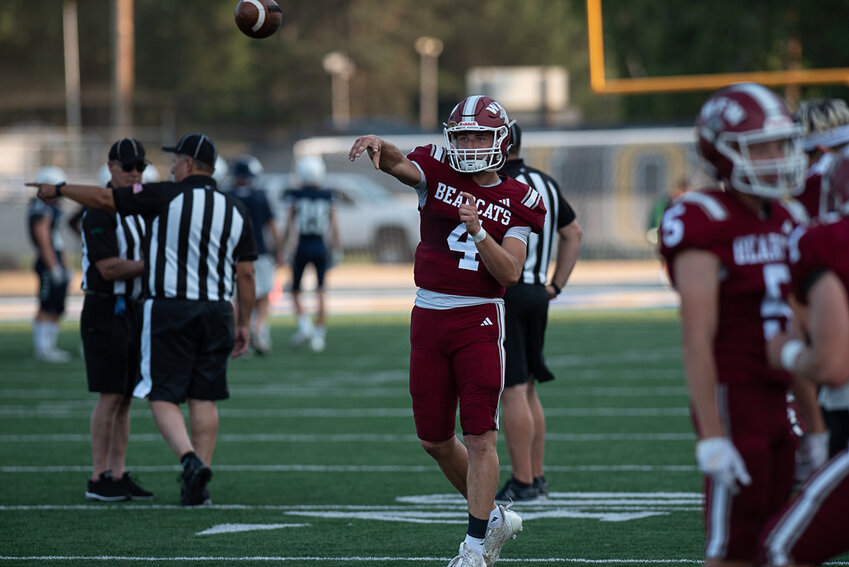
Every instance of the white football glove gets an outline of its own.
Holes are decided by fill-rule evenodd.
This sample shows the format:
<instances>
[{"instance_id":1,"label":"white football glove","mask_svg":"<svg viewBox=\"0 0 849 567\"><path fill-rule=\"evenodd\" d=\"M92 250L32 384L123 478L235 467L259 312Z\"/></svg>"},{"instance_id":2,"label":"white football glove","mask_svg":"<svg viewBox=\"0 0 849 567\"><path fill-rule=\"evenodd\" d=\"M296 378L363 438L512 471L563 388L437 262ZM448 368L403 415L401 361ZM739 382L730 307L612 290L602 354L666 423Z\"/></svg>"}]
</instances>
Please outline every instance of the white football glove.
<instances>
[{"instance_id":1,"label":"white football glove","mask_svg":"<svg viewBox=\"0 0 849 567\"><path fill-rule=\"evenodd\" d=\"M712 477L714 481L728 487L734 494L738 489L738 482L743 485L751 485L751 479L744 462L738 451L729 439L722 437L714 437L700 440L696 446L696 454L699 470L704 474Z\"/></svg>"},{"instance_id":2,"label":"white football glove","mask_svg":"<svg viewBox=\"0 0 849 567\"><path fill-rule=\"evenodd\" d=\"M828 460L829 454L829 431L805 434L802 438L796 456L796 463L795 480L799 483L803 483L811 474Z\"/></svg>"},{"instance_id":3,"label":"white football glove","mask_svg":"<svg viewBox=\"0 0 849 567\"><path fill-rule=\"evenodd\" d=\"M61 286L66 284L69 278L66 271L64 267L59 264L55 264L49 272L49 277L53 285L57 287Z\"/></svg>"}]
</instances>

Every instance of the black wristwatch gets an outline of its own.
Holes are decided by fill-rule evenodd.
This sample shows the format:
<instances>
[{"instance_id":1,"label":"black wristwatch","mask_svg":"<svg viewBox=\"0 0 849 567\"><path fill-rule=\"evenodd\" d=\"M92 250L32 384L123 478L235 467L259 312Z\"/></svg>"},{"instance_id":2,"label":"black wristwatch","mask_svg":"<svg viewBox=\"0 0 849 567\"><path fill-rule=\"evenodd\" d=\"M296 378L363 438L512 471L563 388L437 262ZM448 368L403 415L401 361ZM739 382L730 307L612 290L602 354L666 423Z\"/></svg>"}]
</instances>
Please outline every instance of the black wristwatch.
<instances>
[{"instance_id":1,"label":"black wristwatch","mask_svg":"<svg viewBox=\"0 0 849 567\"><path fill-rule=\"evenodd\" d=\"M551 286L555 291L555 296L558 296L561 292L561 288L558 286L552 281L550 284Z\"/></svg>"},{"instance_id":2,"label":"black wristwatch","mask_svg":"<svg viewBox=\"0 0 849 567\"><path fill-rule=\"evenodd\" d=\"M56 193L56 197L60 197L61 195L61 187L67 184L64 180L60 182L55 184L54 186Z\"/></svg>"}]
</instances>

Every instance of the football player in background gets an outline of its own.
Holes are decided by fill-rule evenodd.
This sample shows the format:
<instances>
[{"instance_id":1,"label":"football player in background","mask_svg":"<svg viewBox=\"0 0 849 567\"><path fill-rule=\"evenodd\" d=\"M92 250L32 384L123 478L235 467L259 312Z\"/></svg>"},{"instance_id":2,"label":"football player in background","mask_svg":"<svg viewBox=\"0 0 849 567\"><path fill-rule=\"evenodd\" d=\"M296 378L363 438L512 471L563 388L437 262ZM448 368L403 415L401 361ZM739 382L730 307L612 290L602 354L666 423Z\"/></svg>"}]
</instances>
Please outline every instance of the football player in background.
<instances>
[{"instance_id":1,"label":"football player in background","mask_svg":"<svg viewBox=\"0 0 849 567\"><path fill-rule=\"evenodd\" d=\"M449 566L466 567L491 566L505 542L523 528L519 515L494 502L499 473L496 439L499 397L504 383L504 291L519 280L526 256L529 233L542 231L545 209L539 194L526 185L498 173L509 153L511 123L503 106L487 96L469 96L454 107L444 128L446 147L431 145L418 147L405 156L397 147L372 134L356 139L348 155L352 162L366 151L376 167L417 190L421 218L421 240L415 253L414 276L418 290L411 318L410 389L417 435L424 450L436 460L444 475L467 500L469 514L467 535ZM454 434L458 402L464 444Z\"/></svg>"},{"instance_id":2,"label":"football player in background","mask_svg":"<svg viewBox=\"0 0 849 567\"><path fill-rule=\"evenodd\" d=\"M254 228L258 256L254 263L255 271L255 302L251 325L251 343L254 350L262 356L270 352L272 345L268 321L269 309L269 295L273 287L275 270L276 266L282 263L283 257L275 218L264 190L254 186L255 176L263 171L262 164L254 156L243 156L230 165L230 175L232 182L231 193L244 204L250 215Z\"/></svg>"},{"instance_id":3,"label":"football player in background","mask_svg":"<svg viewBox=\"0 0 849 567\"><path fill-rule=\"evenodd\" d=\"M843 151L823 181L824 193L835 207L836 214L820 218L808 227L799 227L792 233L789 246L795 317L795 333L778 333L767 344L770 365L791 372L799 380L841 388L849 384L849 281L849 260L845 253L849 239L849 152ZM849 454L845 440L843 447L826 465L818 469L789 504L774 518L761 537L762 564L778 566L801 565L818 565L839 554L849 550L847 527L849 523Z\"/></svg>"},{"instance_id":4,"label":"football player in background","mask_svg":"<svg viewBox=\"0 0 849 567\"><path fill-rule=\"evenodd\" d=\"M325 165L320 156L305 156L296 161L296 174L301 184L300 189L288 190L282 199L289 205L289 213L282 239L281 250L285 250L289 235L294 232L299 235L292 263L292 296L297 319L297 329L291 340L292 346L298 347L308 341L311 351L322 352L326 345L326 306L325 277L333 259L341 256L341 243L333 200L333 192L322 187L326 173ZM301 300L301 282L304 271L310 263L314 267L317 280L316 298L317 310L315 323L305 310ZM332 246L327 246L326 238L329 232Z\"/></svg>"},{"instance_id":5,"label":"football player in background","mask_svg":"<svg viewBox=\"0 0 849 567\"><path fill-rule=\"evenodd\" d=\"M696 122L697 148L706 168L717 178L718 187L684 193L664 214L661 229L661 248L671 280L680 297L683 364L697 436L696 457L705 481L706 566L753 564L757 559L757 537L770 517L786 503L793 487L796 438L787 419L787 392L793 378L785 371L771 368L766 358L765 341L788 326L792 314L785 297L790 276L787 261L787 239L799 221L781 199L802 189L806 160L801 147L801 130L782 99L761 84L735 84L714 93L703 106ZM817 410L812 388L804 395L796 393L803 418Z\"/></svg>"},{"instance_id":6,"label":"football player in background","mask_svg":"<svg viewBox=\"0 0 849 567\"><path fill-rule=\"evenodd\" d=\"M28 212L29 234L37 255L34 269L39 279L38 301L39 305L33 325L33 342L35 359L42 362L53 363L68 363L71 359L71 354L56 347L60 326L60 320L65 310L67 290L71 277L64 255L64 241L60 231L62 211L57 202L47 203L35 197L29 203ZM59 184L65 182L66 176L62 169L52 166L40 168L34 180L39 183Z\"/></svg>"},{"instance_id":7,"label":"football player in background","mask_svg":"<svg viewBox=\"0 0 849 567\"><path fill-rule=\"evenodd\" d=\"M808 169L806 173L805 190L795 198L803 204L810 218L814 218L824 213L828 208L821 190L821 180L823 175L833 164L833 158L849 141L849 106L843 99L813 99L801 101L794 115L795 120L802 126L804 136L803 147L808 159Z\"/></svg>"},{"instance_id":8,"label":"football player in background","mask_svg":"<svg viewBox=\"0 0 849 567\"><path fill-rule=\"evenodd\" d=\"M849 141L849 106L843 99L815 99L801 102L795 114L796 119L802 126L805 132L804 148L808 156L809 167L806 173L805 190L797 199L804 205L810 218L814 219L834 209L834 203L830 203L822 185L823 176L832 169L836 158ZM818 398L828 432L818 436L812 435L808 439L812 451L827 451L831 457L844 449L849 441L849 384L839 387L823 384L819 388Z\"/></svg>"}]
</instances>

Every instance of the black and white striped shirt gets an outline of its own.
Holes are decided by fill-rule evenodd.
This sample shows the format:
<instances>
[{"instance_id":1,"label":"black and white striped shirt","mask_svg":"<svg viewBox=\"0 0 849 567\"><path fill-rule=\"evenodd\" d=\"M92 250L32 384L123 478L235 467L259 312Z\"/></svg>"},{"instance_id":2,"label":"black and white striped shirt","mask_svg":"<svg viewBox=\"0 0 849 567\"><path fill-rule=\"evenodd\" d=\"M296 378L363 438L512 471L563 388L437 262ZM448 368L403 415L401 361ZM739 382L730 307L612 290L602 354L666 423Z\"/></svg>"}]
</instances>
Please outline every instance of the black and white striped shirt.
<instances>
[{"instance_id":1,"label":"black and white striped shirt","mask_svg":"<svg viewBox=\"0 0 849 567\"><path fill-rule=\"evenodd\" d=\"M212 178L204 175L194 175L178 183L168 182L137 185L113 190L116 209L123 214L139 214L144 217L147 228L144 244L145 269L143 283L146 297L214 301L230 300L235 290L236 263L243 261L254 261L257 256L252 223L244 204L234 197L220 192Z\"/></svg>"},{"instance_id":2,"label":"black and white striped shirt","mask_svg":"<svg viewBox=\"0 0 849 567\"><path fill-rule=\"evenodd\" d=\"M511 159L506 162L501 172L532 187L540 194L546 209L545 223L541 234L531 233L528 240L527 255L520 281L527 284L542 284L546 283L549 265L556 246L559 229L569 224L576 219L575 212L563 197L559 187L553 178L537 169L526 165L523 159Z\"/></svg>"},{"instance_id":3,"label":"black and white striped shirt","mask_svg":"<svg viewBox=\"0 0 849 567\"><path fill-rule=\"evenodd\" d=\"M123 216L121 214L86 208L83 214L81 227L82 249L82 289L87 292L114 295L123 295L129 298L136 299L140 297L142 292L142 277L109 281L105 280L96 266L97 261L113 257L125 260L142 260L142 242L145 231L144 221L139 215Z\"/></svg>"}]
</instances>

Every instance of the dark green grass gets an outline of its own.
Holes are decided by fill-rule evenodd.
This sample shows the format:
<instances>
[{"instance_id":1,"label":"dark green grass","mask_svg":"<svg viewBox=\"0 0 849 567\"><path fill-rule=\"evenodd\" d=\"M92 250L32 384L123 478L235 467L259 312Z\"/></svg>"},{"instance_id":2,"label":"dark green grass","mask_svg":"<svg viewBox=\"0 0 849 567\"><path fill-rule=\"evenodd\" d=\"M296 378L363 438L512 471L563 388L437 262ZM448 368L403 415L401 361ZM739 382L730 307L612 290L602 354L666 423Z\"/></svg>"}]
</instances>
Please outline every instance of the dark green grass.
<instances>
[{"instance_id":1,"label":"dark green grass","mask_svg":"<svg viewBox=\"0 0 849 567\"><path fill-rule=\"evenodd\" d=\"M230 362L231 399L221 404L221 423L210 488L215 506L196 510L175 507L179 493L177 460L159 436L144 402L135 401L127 465L158 498L154 503L93 504L82 498L90 464L88 421L95 397L87 392L81 359L63 368L32 363L27 325L0 327L0 555L2 564L78 565L121 564L149 557L143 564L194 565L268 564L263 558L290 558L289 565L445 565L463 538L466 517L461 502L413 506L420 511L447 512L452 523L383 521L349 517L327 518L291 514L309 507L410 507L397 498L425 495L451 495L453 490L416 441L407 389L408 339L407 317L334 318L328 336L328 349L320 355L286 348L290 321L277 321L272 333L276 348L270 356ZM681 369L677 323L672 312L598 314L554 314L547 335L547 358L558 379L539 388L548 416L547 475L552 491L559 493L699 493L701 480L693 465L693 442ZM622 561L698 561L702 555L702 530L699 506L680 506L662 515L616 522L577 517L528 519L524 533L504 548L504 560L552 558ZM306 527L209 535L196 533L223 524L310 524ZM60 343L77 355L79 342L75 324L66 324ZM499 439L503 481L510 474L506 445ZM414 562L361 559L366 558L431 558Z\"/></svg>"}]
</instances>

